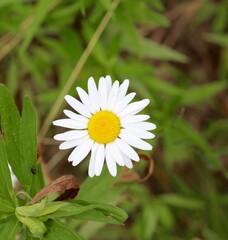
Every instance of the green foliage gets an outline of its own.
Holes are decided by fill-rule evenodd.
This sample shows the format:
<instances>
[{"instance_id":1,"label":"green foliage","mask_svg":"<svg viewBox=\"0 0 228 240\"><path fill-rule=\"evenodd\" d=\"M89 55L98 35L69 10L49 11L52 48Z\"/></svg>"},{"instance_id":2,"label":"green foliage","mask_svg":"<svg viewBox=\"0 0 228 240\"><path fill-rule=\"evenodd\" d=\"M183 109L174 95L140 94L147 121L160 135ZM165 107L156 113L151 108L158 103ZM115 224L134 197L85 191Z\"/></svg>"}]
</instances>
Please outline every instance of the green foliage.
<instances>
[{"instance_id":1,"label":"green foliage","mask_svg":"<svg viewBox=\"0 0 228 240\"><path fill-rule=\"evenodd\" d=\"M22 225L26 227L29 232L29 236L32 238L44 239L44 234L46 239L56 239L56 236L61 239L67 237L70 239L82 239L66 227L56 222L56 219L67 218L97 221L101 222L118 224L123 222L127 219L127 215L124 210L105 203L83 201L53 202L49 202L44 198L39 202L32 205L20 205L27 203L17 199L18 194L15 195L13 191L10 172L8 166L9 159L11 159L10 164L12 164L14 172L25 191L23 194L27 197L33 197L43 186L43 177L40 167L37 162L37 145L36 116L32 104L28 97L25 96L21 120L18 113L17 108L8 90L4 85L0 85L0 89L1 103L6 103L1 105L1 122L0 147L0 181L1 185L0 194L0 213L2 214L0 219L1 233L1 238L6 239L15 239L18 232L22 231ZM17 149L18 152L10 151L18 142L21 143ZM19 133L15 128L13 123L19 119L18 125ZM17 135L10 133L10 129L13 129ZM34 168L36 171L32 173L31 168ZM12 137L8 140L8 135ZM6 151L5 146L9 146Z\"/></svg>"},{"instance_id":2,"label":"green foliage","mask_svg":"<svg viewBox=\"0 0 228 240\"><path fill-rule=\"evenodd\" d=\"M1 129L3 133L6 156L13 170L19 181L27 192L32 196L43 186L43 179L39 164L37 161L37 145L36 118L34 110L29 99L25 96L24 106L22 114L22 118L20 119L19 113L11 95L8 90L5 86L1 85L0 88L0 92L1 104L0 108L1 124ZM31 173L31 168L37 169L36 174ZM2 145L3 150L4 152L4 146Z\"/></svg>"},{"instance_id":3,"label":"green foliage","mask_svg":"<svg viewBox=\"0 0 228 240\"><path fill-rule=\"evenodd\" d=\"M20 139L20 161L23 162L23 167L27 167L27 171L24 171L24 186L31 196L34 196L43 186L42 176L41 171L40 165L37 162L37 141L36 120L36 116L34 110L30 101L28 97L25 97L23 106L22 119L21 117ZM36 172L35 174L32 173L30 169L35 168Z\"/></svg>"},{"instance_id":4,"label":"green foliage","mask_svg":"<svg viewBox=\"0 0 228 240\"><path fill-rule=\"evenodd\" d=\"M57 221L51 220L53 221L49 221L47 225L50 230L48 232L45 236L45 239L50 240L61 239L78 240L82 240L82 238L80 236L76 235L76 233L69 229L59 223L55 222Z\"/></svg>"},{"instance_id":5,"label":"green foliage","mask_svg":"<svg viewBox=\"0 0 228 240\"><path fill-rule=\"evenodd\" d=\"M1 197L5 197L6 199L11 200L12 196L12 191L13 193L12 186L12 185L10 173L7 163L7 158L4 145L3 142L1 134L0 137L0 176L1 186L0 195Z\"/></svg>"},{"instance_id":6,"label":"green foliage","mask_svg":"<svg viewBox=\"0 0 228 240\"><path fill-rule=\"evenodd\" d=\"M8 220L5 224L1 232L1 237L2 239L11 240L15 240L16 238L17 233L20 232L21 228L21 224L15 216L12 216L7 219Z\"/></svg>"}]
</instances>

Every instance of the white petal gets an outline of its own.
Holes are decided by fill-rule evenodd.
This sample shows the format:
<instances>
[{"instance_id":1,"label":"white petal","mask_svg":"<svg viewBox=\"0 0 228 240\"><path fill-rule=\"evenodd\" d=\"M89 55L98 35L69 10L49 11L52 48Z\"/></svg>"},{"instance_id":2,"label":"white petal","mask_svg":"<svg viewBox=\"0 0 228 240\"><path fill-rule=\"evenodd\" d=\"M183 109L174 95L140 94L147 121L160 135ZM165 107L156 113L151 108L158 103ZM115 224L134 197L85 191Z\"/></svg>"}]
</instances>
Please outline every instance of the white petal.
<instances>
[{"instance_id":1,"label":"white petal","mask_svg":"<svg viewBox=\"0 0 228 240\"><path fill-rule=\"evenodd\" d=\"M100 175L104 164L105 155L105 151L104 144L98 144L98 146L95 158L95 168L94 166L95 175L98 176Z\"/></svg>"},{"instance_id":2,"label":"white petal","mask_svg":"<svg viewBox=\"0 0 228 240\"><path fill-rule=\"evenodd\" d=\"M143 114L139 115L129 116L121 119L121 122L122 124L127 123L135 123L144 121L149 119L151 117L148 115L144 115Z\"/></svg>"},{"instance_id":3,"label":"white petal","mask_svg":"<svg viewBox=\"0 0 228 240\"><path fill-rule=\"evenodd\" d=\"M111 89L108 97L107 108L108 110L112 110L117 98L119 90L119 81L115 81Z\"/></svg>"},{"instance_id":4,"label":"white petal","mask_svg":"<svg viewBox=\"0 0 228 240\"><path fill-rule=\"evenodd\" d=\"M108 75L105 77L107 89L108 95L111 89L112 83L111 77Z\"/></svg>"},{"instance_id":5,"label":"white petal","mask_svg":"<svg viewBox=\"0 0 228 240\"><path fill-rule=\"evenodd\" d=\"M89 133L88 132L87 130L70 130L72 131L63 132L65 133L58 134L54 136L54 139L60 141L72 140L80 138L85 136Z\"/></svg>"},{"instance_id":6,"label":"white petal","mask_svg":"<svg viewBox=\"0 0 228 240\"><path fill-rule=\"evenodd\" d=\"M111 175L115 177L117 174L117 168L116 163L113 157L112 156L112 155L108 148L106 146L106 163L109 171Z\"/></svg>"},{"instance_id":7,"label":"white petal","mask_svg":"<svg viewBox=\"0 0 228 240\"><path fill-rule=\"evenodd\" d=\"M82 88L78 87L76 89L80 98L82 102L87 108L91 113L95 113L95 112L90 102L89 96L88 95Z\"/></svg>"},{"instance_id":8,"label":"white petal","mask_svg":"<svg viewBox=\"0 0 228 240\"><path fill-rule=\"evenodd\" d=\"M134 102L132 103L127 106L122 112L118 114L121 118L126 116L133 115L139 112L146 107L149 103L150 102L149 99L145 99L140 101Z\"/></svg>"},{"instance_id":9,"label":"white petal","mask_svg":"<svg viewBox=\"0 0 228 240\"><path fill-rule=\"evenodd\" d=\"M148 143L133 135L125 133L120 133L119 137L128 143L128 144L136 148L144 150L151 150L152 148L152 146Z\"/></svg>"},{"instance_id":10,"label":"white petal","mask_svg":"<svg viewBox=\"0 0 228 240\"><path fill-rule=\"evenodd\" d=\"M73 162L72 165L75 166L77 165L87 156L91 149L94 142L93 140L89 139L82 144L78 146L73 150L68 159L71 162Z\"/></svg>"},{"instance_id":11,"label":"white petal","mask_svg":"<svg viewBox=\"0 0 228 240\"><path fill-rule=\"evenodd\" d=\"M124 154L122 153L123 158L124 160L125 166L129 168L130 170L133 166L133 164L131 160L131 159Z\"/></svg>"},{"instance_id":12,"label":"white petal","mask_svg":"<svg viewBox=\"0 0 228 240\"><path fill-rule=\"evenodd\" d=\"M110 142L112 143L108 143L106 146L107 149L108 147L108 151L113 155L111 156L115 159L116 163L120 165L120 166L124 166L124 161L120 152L120 151L115 142Z\"/></svg>"},{"instance_id":13,"label":"white petal","mask_svg":"<svg viewBox=\"0 0 228 240\"><path fill-rule=\"evenodd\" d=\"M115 141L115 142L119 148L122 153L123 153L131 159L135 161L139 161L140 159L138 155L134 149L128 144L123 140L118 138Z\"/></svg>"},{"instance_id":14,"label":"white petal","mask_svg":"<svg viewBox=\"0 0 228 240\"><path fill-rule=\"evenodd\" d=\"M90 102L92 106L95 111L96 112L100 110L99 103L99 98L98 91L94 80L91 76L88 81L88 90Z\"/></svg>"},{"instance_id":15,"label":"white petal","mask_svg":"<svg viewBox=\"0 0 228 240\"><path fill-rule=\"evenodd\" d=\"M66 141L62 143L59 145L59 149L62 150L69 149L74 147L80 145L89 139L89 136L87 135L84 137L72 140Z\"/></svg>"},{"instance_id":16,"label":"white petal","mask_svg":"<svg viewBox=\"0 0 228 240\"><path fill-rule=\"evenodd\" d=\"M99 81L98 90L99 97L100 101L100 106L102 110L105 110L107 106L107 88L106 81L104 77L101 77Z\"/></svg>"},{"instance_id":17,"label":"white petal","mask_svg":"<svg viewBox=\"0 0 228 240\"><path fill-rule=\"evenodd\" d=\"M146 139L152 139L156 136L154 134L147 131L136 128L128 128L126 129L122 129L121 132L123 133L127 133L128 135L128 133L135 136L139 138Z\"/></svg>"},{"instance_id":18,"label":"white petal","mask_svg":"<svg viewBox=\"0 0 228 240\"><path fill-rule=\"evenodd\" d=\"M56 127L57 126L73 129L83 129L87 128L87 124L80 122L74 121L76 120L68 119L59 119L61 120L57 120L53 121L53 123Z\"/></svg>"},{"instance_id":19,"label":"white petal","mask_svg":"<svg viewBox=\"0 0 228 240\"><path fill-rule=\"evenodd\" d=\"M92 177L95 175L94 169L95 163L95 158L98 145L96 142L95 142L92 147L91 154L91 156L89 164L88 173L89 176Z\"/></svg>"},{"instance_id":20,"label":"white petal","mask_svg":"<svg viewBox=\"0 0 228 240\"><path fill-rule=\"evenodd\" d=\"M127 79L126 78L120 86L119 89L119 93L117 99L117 100L121 100L126 94L129 86L129 80Z\"/></svg>"},{"instance_id":21,"label":"white petal","mask_svg":"<svg viewBox=\"0 0 228 240\"><path fill-rule=\"evenodd\" d=\"M123 123L122 126L124 128L138 128L142 130L150 130L148 131L156 129L156 125L154 123L146 122L140 122L138 123Z\"/></svg>"},{"instance_id":22,"label":"white petal","mask_svg":"<svg viewBox=\"0 0 228 240\"><path fill-rule=\"evenodd\" d=\"M79 101L73 97L69 95L67 95L64 97L65 99L72 108L73 108L79 113L84 116L89 118L90 116L91 118L91 114L85 105L84 105Z\"/></svg>"},{"instance_id":23,"label":"white petal","mask_svg":"<svg viewBox=\"0 0 228 240\"><path fill-rule=\"evenodd\" d=\"M74 120L87 124L89 120L89 119L81 115L75 113L69 110L65 110L63 111L66 116Z\"/></svg>"},{"instance_id":24,"label":"white petal","mask_svg":"<svg viewBox=\"0 0 228 240\"><path fill-rule=\"evenodd\" d=\"M11 167L9 163L8 165L10 172L12 183L13 187L15 187L18 181L17 177L16 176L13 172Z\"/></svg>"},{"instance_id":25,"label":"white petal","mask_svg":"<svg viewBox=\"0 0 228 240\"><path fill-rule=\"evenodd\" d=\"M131 93L126 96L120 100L118 101L116 101L116 103L113 109L114 112L119 113L131 102L134 97L135 97L136 93L132 92L134 93Z\"/></svg>"}]
</instances>

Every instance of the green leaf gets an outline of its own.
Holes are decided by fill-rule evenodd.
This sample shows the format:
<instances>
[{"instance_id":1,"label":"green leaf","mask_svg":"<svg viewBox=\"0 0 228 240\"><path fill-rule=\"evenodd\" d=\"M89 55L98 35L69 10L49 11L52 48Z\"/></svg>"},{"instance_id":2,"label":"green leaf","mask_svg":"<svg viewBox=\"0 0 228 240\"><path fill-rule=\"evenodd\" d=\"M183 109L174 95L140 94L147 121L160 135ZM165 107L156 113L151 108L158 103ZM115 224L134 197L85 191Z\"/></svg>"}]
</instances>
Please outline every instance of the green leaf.
<instances>
[{"instance_id":1,"label":"green leaf","mask_svg":"<svg viewBox=\"0 0 228 240\"><path fill-rule=\"evenodd\" d=\"M228 47L228 34L221 34L217 33L213 33L211 34L207 34L205 35L205 39L210 42L221 46L224 47Z\"/></svg>"},{"instance_id":2,"label":"green leaf","mask_svg":"<svg viewBox=\"0 0 228 240\"><path fill-rule=\"evenodd\" d=\"M0 185L1 183L0 192L0 196L2 196L6 199L10 200L12 199L13 191L11 179L9 168L7 162L7 158L3 141L1 134L0 135Z\"/></svg>"},{"instance_id":3,"label":"green leaf","mask_svg":"<svg viewBox=\"0 0 228 240\"><path fill-rule=\"evenodd\" d=\"M1 0L0 5L0 7L5 7L6 5L10 5L16 3L24 1L22 0Z\"/></svg>"},{"instance_id":4,"label":"green leaf","mask_svg":"<svg viewBox=\"0 0 228 240\"><path fill-rule=\"evenodd\" d=\"M67 227L60 224L55 221L52 220L47 222L48 231L45 235L45 239L48 240L55 240L57 239L62 240L66 239L67 240L81 240L83 239L71 230L67 228Z\"/></svg>"},{"instance_id":5,"label":"green leaf","mask_svg":"<svg viewBox=\"0 0 228 240\"><path fill-rule=\"evenodd\" d=\"M72 216L73 218L85 221L101 222L105 223L114 224L118 224L122 223L118 221L117 220L112 218L108 215L105 214L105 213L98 211L94 209L91 210L75 216Z\"/></svg>"},{"instance_id":6,"label":"green leaf","mask_svg":"<svg viewBox=\"0 0 228 240\"><path fill-rule=\"evenodd\" d=\"M36 216L37 214L38 213L45 207L46 199L44 199L39 203L38 203L28 206L21 206L16 208L16 213L20 214L21 216L32 217Z\"/></svg>"},{"instance_id":7,"label":"green leaf","mask_svg":"<svg viewBox=\"0 0 228 240\"><path fill-rule=\"evenodd\" d=\"M25 217L21 215L16 212L17 213L15 213L18 220L25 225L27 226L30 231L32 235L32 236L36 237L40 239L42 239L44 234L47 230L46 226L45 225L40 219L31 217Z\"/></svg>"},{"instance_id":8,"label":"green leaf","mask_svg":"<svg viewBox=\"0 0 228 240\"><path fill-rule=\"evenodd\" d=\"M141 38L139 42L140 43L138 48L135 48L130 39L129 38L123 40L123 49L124 49L137 56L145 58L150 58L154 59L163 60L173 61L185 63L188 61L188 58L184 55L168 47L155 42L154 41Z\"/></svg>"},{"instance_id":9,"label":"green leaf","mask_svg":"<svg viewBox=\"0 0 228 240\"><path fill-rule=\"evenodd\" d=\"M187 122L180 120L177 125L176 127L181 131L182 135L188 138L193 144L197 146L202 150L206 152L208 152L210 151L210 147L204 136L198 131L189 125Z\"/></svg>"},{"instance_id":10,"label":"green leaf","mask_svg":"<svg viewBox=\"0 0 228 240\"><path fill-rule=\"evenodd\" d=\"M164 9L164 3L160 0L152 0L154 1L150 1L150 4L155 8L160 11L163 11Z\"/></svg>"},{"instance_id":11,"label":"green leaf","mask_svg":"<svg viewBox=\"0 0 228 240\"><path fill-rule=\"evenodd\" d=\"M94 206L94 209L92 210L92 214L90 214L90 211L88 211L79 215L76 216L76 218L85 219L89 220L106 222L115 223L120 223L124 222L127 218L128 216L126 212L122 209L109 204L97 202L89 201L73 200L75 203L86 206ZM89 219L85 218L84 215L90 216L91 218Z\"/></svg>"},{"instance_id":12,"label":"green leaf","mask_svg":"<svg viewBox=\"0 0 228 240\"><path fill-rule=\"evenodd\" d=\"M211 98L211 97L225 89L227 87L227 83L224 81L216 81L216 82L204 84L205 85L194 87L188 88L188 90L184 92L182 101L182 104L195 104L201 102L202 102L207 99Z\"/></svg>"},{"instance_id":13,"label":"green leaf","mask_svg":"<svg viewBox=\"0 0 228 240\"><path fill-rule=\"evenodd\" d=\"M169 205L181 208L188 209L198 209L200 210L205 208L205 206L204 202L198 199L196 199L175 194L164 194L164 195L160 197L161 201Z\"/></svg>"},{"instance_id":14,"label":"green leaf","mask_svg":"<svg viewBox=\"0 0 228 240\"><path fill-rule=\"evenodd\" d=\"M19 160L20 152L20 116L17 108L15 104L12 96L8 90L4 85L0 84L0 107L1 129L2 133L3 131L4 137L4 143L6 151L7 158L11 166L14 173L17 177L19 181L21 181L23 177L22 171L21 170L22 166Z\"/></svg>"},{"instance_id":15,"label":"green leaf","mask_svg":"<svg viewBox=\"0 0 228 240\"><path fill-rule=\"evenodd\" d=\"M153 239L153 237L157 227L159 217L158 213L157 213L155 208L150 204L146 204L143 209L142 218L141 229L142 239Z\"/></svg>"},{"instance_id":16,"label":"green leaf","mask_svg":"<svg viewBox=\"0 0 228 240\"><path fill-rule=\"evenodd\" d=\"M110 204L94 202L77 200L73 200L68 202L63 202L49 203L39 212L37 211L34 215L34 211L32 211L33 216L42 217L41 219L44 221L51 218L71 217L72 218L87 220L118 224L123 222L127 219L127 215L125 211L117 207L110 205ZM31 212L25 211L24 207L19 207L22 208L23 212L19 211L24 215L28 216Z\"/></svg>"},{"instance_id":17,"label":"green leaf","mask_svg":"<svg viewBox=\"0 0 228 240\"><path fill-rule=\"evenodd\" d=\"M14 204L13 206L12 202L10 202L0 197L0 214L1 212L8 213L14 213L15 209Z\"/></svg>"},{"instance_id":18,"label":"green leaf","mask_svg":"<svg viewBox=\"0 0 228 240\"><path fill-rule=\"evenodd\" d=\"M10 218L5 225L0 235L1 237L1 239L8 240L14 240L16 239L16 235L21 229L21 225L20 223L15 216L14 216Z\"/></svg>"},{"instance_id":19,"label":"green leaf","mask_svg":"<svg viewBox=\"0 0 228 240\"><path fill-rule=\"evenodd\" d=\"M23 165L23 182L20 183L25 187L26 192L27 191L31 196L33 196L39 191L43 184L39 181L43 178L42 177L41 171L36 171L38 170L37 157L37 140L36 119L36 115L31 102L28 97L25 97L24 102L21 122L20 137L20 146L21 150L20 157L21 164ZM31 172L31 168L35 168L36 170L35 174Z\"/></svg>"},{"instance_id":20,"label":"green leaf","mask_svg":"<svg viewBox=\"0 0 228 240\"><path fill-rule=\"evenodd\" d=\"M90 210L95 208L96 207L92 205L86 206L82 206L77 204L71 203L69 202L68 204L67 202L65 206L61 206L61 208L59 208L52 212L48 211L49 207L45 208L43 212L42 210L38 215L38 216L42 217L42 220L45 221L49 219L59 218L66 217L73 217Z\"/></svg>"},{"instance_id":21,"label":"green leaf","mask_svg":"<svg viewBox=\"0 0 228 240\"><path fill-rule=\"evenodd\" d=\"M147 21L153 23L157 25L165 27L169 27L170 25L170 21L166 18L165 18L164 14L161 14L154 11L146 11L145 15L147 16L144 18L148 20L144 22L148 22Z\"/></svg>"},{"instance_id":22,"label":"green leaf","mask_svg":"<svg viewBox=\"0 0 228 240\"><path fill-rule=\"evenodd\" d=\"M55 212L60 209L62 210L65 206L66 209L68 207L68 203L66 202L52 202L46 203L46 199L44 199L39 203L37 203L30 206L25 206L17 207L16 210L17 213L23 216L30 217L38 217L43 216L54 213ZM73 210L72 208L71 212Z\"/></svg>"}]
</instances>

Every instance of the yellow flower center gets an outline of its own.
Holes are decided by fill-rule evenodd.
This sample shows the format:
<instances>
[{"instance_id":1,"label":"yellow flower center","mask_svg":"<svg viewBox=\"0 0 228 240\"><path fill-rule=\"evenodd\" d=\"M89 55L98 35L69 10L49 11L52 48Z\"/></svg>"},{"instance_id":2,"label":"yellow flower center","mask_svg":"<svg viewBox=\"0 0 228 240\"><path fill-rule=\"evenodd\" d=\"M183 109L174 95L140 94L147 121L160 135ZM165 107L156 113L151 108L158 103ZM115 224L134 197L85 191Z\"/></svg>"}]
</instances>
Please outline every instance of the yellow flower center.
<instances>
[{"instance_id":1,"label":"yellow flower center","mask_svg":"<svg viewBox=\"0 0 228 240\"><path fill-rule=\"evenodd\" d=\"M88 126L88 131L91 138L95 141L99 143L104 144L109 143L115 140L118 136L119 135L121 126L120 125L120 121L118 117L112 112L108 111L99 111L93 115L89 121Z\"/></svg>"}]
</instances>

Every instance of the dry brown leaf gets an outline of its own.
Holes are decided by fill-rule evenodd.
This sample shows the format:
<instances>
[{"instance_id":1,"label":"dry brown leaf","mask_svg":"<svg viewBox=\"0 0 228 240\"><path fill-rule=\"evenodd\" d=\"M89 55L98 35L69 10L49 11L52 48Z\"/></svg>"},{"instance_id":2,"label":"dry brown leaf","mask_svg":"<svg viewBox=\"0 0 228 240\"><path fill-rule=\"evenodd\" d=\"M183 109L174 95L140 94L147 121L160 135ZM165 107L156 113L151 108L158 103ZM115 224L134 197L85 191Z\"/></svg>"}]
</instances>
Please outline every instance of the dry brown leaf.
<instances>
[{"instance_id":1,"label":"dry brown leaf","mask_svg":"<svg viewBox=\"0 0 228 240\"><path fill-rule=\"evenodd\" d=\"M58 192L63 192L56 200L60 201L63 200L72 199L78 194L79 190L79 184L75 176L71 175L64 175L59 178L53 181L36 194L32 200L25 205L30 205L35 203L44 197L51 193Z\"/></svg>"}]
</instances>

